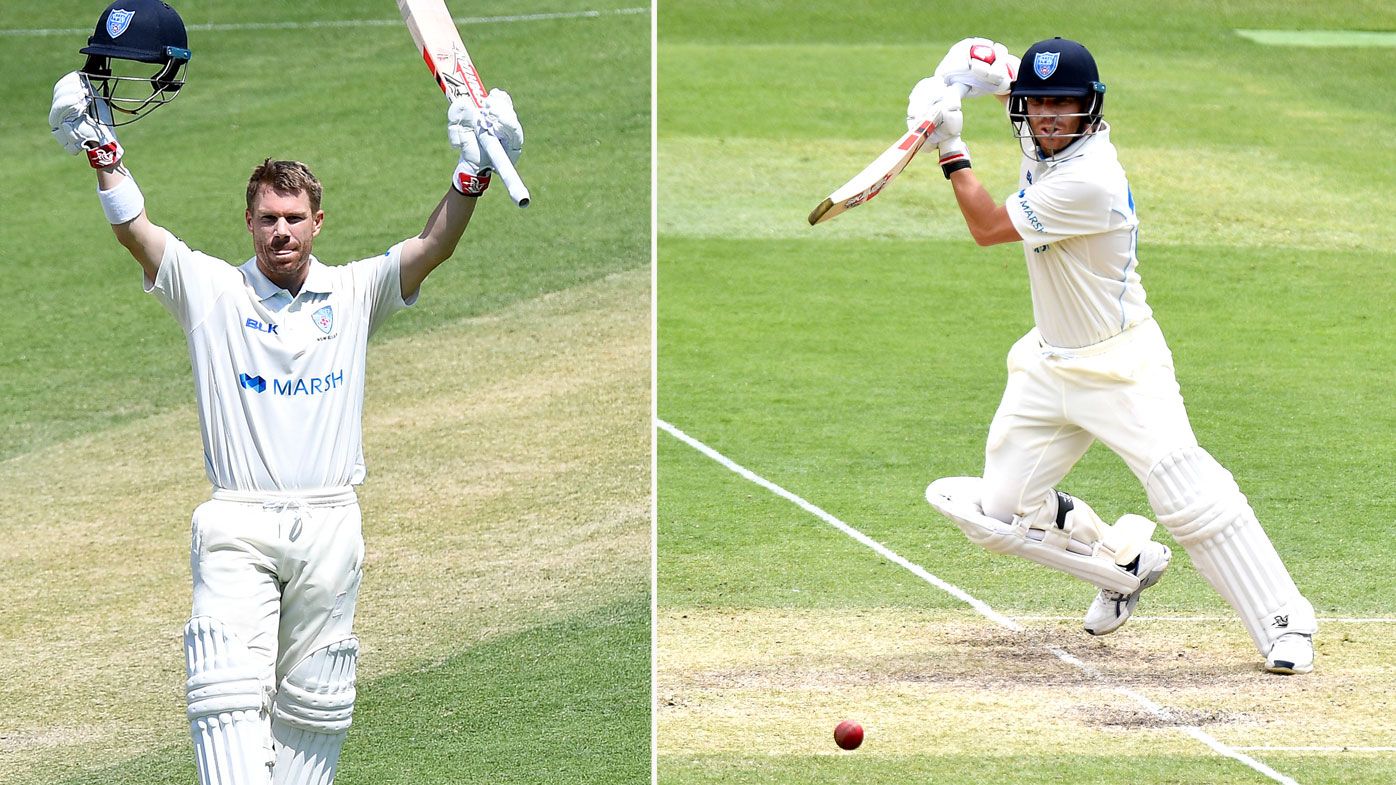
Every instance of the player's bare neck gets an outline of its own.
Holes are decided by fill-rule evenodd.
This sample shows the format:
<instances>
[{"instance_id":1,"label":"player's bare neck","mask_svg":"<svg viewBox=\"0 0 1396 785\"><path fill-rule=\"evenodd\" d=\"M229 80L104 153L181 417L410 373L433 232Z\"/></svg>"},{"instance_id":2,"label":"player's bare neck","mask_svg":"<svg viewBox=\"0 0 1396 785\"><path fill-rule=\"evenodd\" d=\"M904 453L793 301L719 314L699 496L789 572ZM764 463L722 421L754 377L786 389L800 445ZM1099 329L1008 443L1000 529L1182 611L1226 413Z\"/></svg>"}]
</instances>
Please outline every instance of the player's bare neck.
<instances>
[{"instance_id":1,"label":"player's bare neck","mask_svg":"<svg viewBox=\"0 0 1396 785\"><path fill-rule=\"evenodd\" d=\"M294 270L275 271L266 261L259 257L256 262L259 270L269 281L287 292L294 298L298 295L308 277L309 269L309 264L304 264Z\"/></svg>"}]
</instances>

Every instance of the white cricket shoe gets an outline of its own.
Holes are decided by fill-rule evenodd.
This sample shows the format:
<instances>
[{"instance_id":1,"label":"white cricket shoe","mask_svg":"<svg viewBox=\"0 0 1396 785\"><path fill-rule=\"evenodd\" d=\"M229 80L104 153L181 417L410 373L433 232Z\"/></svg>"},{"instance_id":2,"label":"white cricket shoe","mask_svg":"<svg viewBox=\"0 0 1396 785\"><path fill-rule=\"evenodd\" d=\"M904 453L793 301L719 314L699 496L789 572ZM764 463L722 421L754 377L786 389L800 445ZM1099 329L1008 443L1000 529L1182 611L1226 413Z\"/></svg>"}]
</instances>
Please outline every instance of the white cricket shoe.
<instances>
[{"instance_id":1,"label":"white cricket shoe","mask_svg":"<svg viewBox=\"0 0 1396 785\"><path fill-rule=\"evenodd\" d=\"M1171 550L1159 542L1148 542L1129 570L1141 578L1138 589L1128 594L1104 589L1100 590L1085 615L1084 628L1089 634L1098 636L1112 633L1127 621L1137 604L1143 590L1150 587L1159 581L1171 561Z\"/></svg>"},{"instance_id":2,"label":"white cricket shoe","mask_svg":"<svg viewBox=\"0 0 1396 785\"><path fill-rule=\"evenodd\" d=\"M1311 634L1288 633L1279 637L1272 645L1266 660L1265 669L1270 672L1280 674L1304 674L1313 671L1314 652Z\"/></svg>"}]
</instances>

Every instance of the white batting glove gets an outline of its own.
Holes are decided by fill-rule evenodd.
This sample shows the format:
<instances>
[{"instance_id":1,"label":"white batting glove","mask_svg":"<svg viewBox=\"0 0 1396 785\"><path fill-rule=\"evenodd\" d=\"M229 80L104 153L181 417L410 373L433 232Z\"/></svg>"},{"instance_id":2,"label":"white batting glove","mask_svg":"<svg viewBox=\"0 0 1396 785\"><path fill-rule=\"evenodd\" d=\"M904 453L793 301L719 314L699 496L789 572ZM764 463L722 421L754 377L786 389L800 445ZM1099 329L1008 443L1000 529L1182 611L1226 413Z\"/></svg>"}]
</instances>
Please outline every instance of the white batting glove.
<instances>
[{"instance_id":1,"label":"white batting glove","mask_svg":"<svg viewBox=\"0 0 1396 785\"><path fill-rule=\"evenodd\" d=\"M957 135L939 142L940 163L945 178L949 179L952 172L965 168L972 167L968 148L960 136Z\"/></svg>"},{"instance_id":2,"label":"white batting glove","mask_svg":"<svg viewBox=\"0 0 1396 785\"><path fill-rule=\"evenodd\" d=\"M906 119L908 130L912 130L929 114L933 112L937 104L953 96L957 102L960 96L943 78L932 76L920 80L913 88L908 97L907 115Z\"/></svg>"},{"instance_id":3,"label":"white batting glove","mask_svg":"<svg viewBox=\"0 0 1396 785\"><path fill-rule=\"evenodd\" d=\"M1009 52L1004 45L986 38L965 38L954 45L938 65L934 74L953 84L963 84L970 88L966 97L976 97L984 95L1007 95L1019 69L1020 59Z\"/></svg>"},{"instance_id":4,"label":"white batting glove","mask_svg":"<svg viewBox=\"0 0 1396 785\"><path fill-rule=\"evenodd\" d=\"M963 129L963 117L960 97L957 92L953 91L935 104L932 110L924 119L930 120L935 126L927 138L927 143L938 147L947 140L960 137Z\"/></svg>"},{"instance_id":5,"label":"white batting glove","mask_svg":"<svg viewBox=\"0 0 1396 785\"><path fill-rule=\"evenodd\" d=\"M963 125L962 100L959 90L939 77L929 77L918 82L909 95L907 114L907 130L913 130L923 122L928 121L935 126L927 138L930 144L937 147L941 141L961 135Z\"/></svg>"},{"instance_id":6,"label":"white batting glove","mask_svg":"<svg viewBox=\"0 0 1396 785\"><path fill-rule=\"evenodd\" d=\"M91 167L101 169L117 165L125 154L110 126L94 120L94 115L110 121L110 110L105 101L94 97L86 82L78 72L69 72L55 84L49 120L53 136L70 154L86 153Z\"/></svg>"},{"instance_id":7,"label":"white batting glove","mask_svg":"<svg viewBox=\"0 0 1396 785\"><path fill-rule=\"evenodd\" d=\"M524 134L514 109L511 97L502 88L488 92L482 107L476 107L473 100L466 96L454 100L448 111L448 139L461 153L453 181L453 186L467 196L480 196L488 186L493 168L480 143L481 134L490 134L498 140L512 163L517 161L522 149Z\"/></svg>"}]
</instances>

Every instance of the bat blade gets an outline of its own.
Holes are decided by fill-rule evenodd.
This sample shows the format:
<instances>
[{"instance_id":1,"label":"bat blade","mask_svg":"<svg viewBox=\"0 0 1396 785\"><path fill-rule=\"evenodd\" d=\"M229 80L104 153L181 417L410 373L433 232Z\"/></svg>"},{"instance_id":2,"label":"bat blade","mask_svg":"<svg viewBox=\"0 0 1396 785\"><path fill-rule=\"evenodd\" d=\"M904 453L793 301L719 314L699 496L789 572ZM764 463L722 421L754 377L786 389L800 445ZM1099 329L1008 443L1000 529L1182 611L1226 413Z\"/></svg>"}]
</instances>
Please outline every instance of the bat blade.
<instances>
[{"instance_id":1,"label":"bat blade","mask_svg":"<svg viewBox=\"0 0 1396 785\"><path fill-rule=\"evenodd\" d=\"M469 97L477 107L483 106L487 92L443 0L396 0L399 10L416 46L438 86L449 100L453 101L463 96ZM521 207L527 207L531 201L530 193L496 137L485 133L481 138L482 146L492 166L499 174L513 201Z\"/></svg>"},{"instance_id":2,"label":"bat blade","mask_svg":"<svg viewBox=\"0 0 1396 785\"><path fill-rule=\"evenodd\" d=\"M811 226L831 219L874 198L901 172L920 150L935 126L928 121L923 121L888 148L871 163L817 206L809 215L808 220Z\"/></svg>"},{"instance_id":3,"label":"bat blade","mask_svg":"<svg viewBox=\"0 0 1396 785\"><path fill-rule=\"evenodd\" d=\"M881 154L869 165L815 207L808 217L808 221L811 226L830 220L848 210L861 205L873 199L895 178L900 174L925 144L928 138L935 130L935 124L924 119ZM968 90L962 85L956 85L962 97Z\"/></svg>"}]
</instances>

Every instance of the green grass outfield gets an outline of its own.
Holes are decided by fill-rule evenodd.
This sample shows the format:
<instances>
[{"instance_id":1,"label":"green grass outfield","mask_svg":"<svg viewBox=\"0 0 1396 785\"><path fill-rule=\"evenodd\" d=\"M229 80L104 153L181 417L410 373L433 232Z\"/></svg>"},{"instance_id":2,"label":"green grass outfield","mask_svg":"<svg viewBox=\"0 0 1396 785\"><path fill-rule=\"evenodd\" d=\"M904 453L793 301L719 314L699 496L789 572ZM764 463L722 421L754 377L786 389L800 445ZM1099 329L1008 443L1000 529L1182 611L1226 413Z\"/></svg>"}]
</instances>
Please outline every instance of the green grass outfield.
<instances>
[{"instance_id":1,"label":"green grass outfield","mask_svg":"<svg viewBox=\"0 0 1396 785\"><path fill-rule=\"evenodd\" d=\"M526 212L512 206L500 187L483 199L455 258L431 275L416 306L388 323L371 345L364 421L369 480L361 489L368 554L356 628L362 640L358 710L341 765L341 783L644 782L649 778L650 306L650 15L638 3L526 0L520 3L450 3L456 16L493 17L460 27L487 84L511 90L528 136L520 167L535 200ZM54 80L80 64L79 49L96 20L103 2L53 2L6 9L1 26L0 159L6 161L0 209L0 543L0 781L8 783L185 783L194 778L183 708L181 630L189 608L188 519L206 495L186 347L177 324L140 287L139 268L110 237L85 162L62 154L44 125ZM208 253L238 264L252 253L242 216L246 175L265 156L304 159L325 183L326 224L314 250L329 264L375 255L418 230L447 187L455 157L444 135L444 106L391 2L222 2L180 3L194 55L184 96L119 133L154 220Z\"/></svg>"},{"instance_id":2,"label":"green grass outfield","mask_svg":"<svg viewBox=\"0 0 1396 785\"><path fill-rule=\"evenodd\" d=\"M1264 46L1234 33L1237 29L1388 31L1396 28L1396 12L1366 3L1075 3L1068 9L1003 2L965 4L776 2L672 2L659 6L658 417L1022 623L1012 633L785 500L742 478L665 432L659 433L658 764L661 783L1248 783L1372 783L1396 781L1396 675L1386 642L1396 630L1390 525L1396 515L1390 327L1396 293L1395 233L1385 205L1396 182L1389 111L1396 102L1396 49ZM959 37L990 35L1017 51L1055 34L1089 45L1109 86L1105 108L1141 214L1141 276L1177 361L1179 378L1199 440L1234 473L1324 624L1315 674L1288 679L1265 674L1243 629L1178 548L1170 575L1146 595L1140 618L1115 636L1090 640L1078 627L1093 590L1061 574L978 550L922 500L931 478L980 472L985 433L1002 391L1006 350L1032 323L1021 246L975 247L933 158L919 159L873 203L812 229L805 215L900 134L907 91ZM967 102L965 135L981 177L996 197L1015 189L1020 154L996 101ZM1109 518L1148 510L1142 489L1117 457L1097 445L1063 484ZM857 753L838 752L829 736L843 717L863 720L869 737ZM1275 778L1214 751L1184 730L1195 727L1275 772ZM1053 648L1077 658L1088 671L1060 662ZM1154 714L1120 689L1161 705Z\"/></svg>"}]
</instances>

